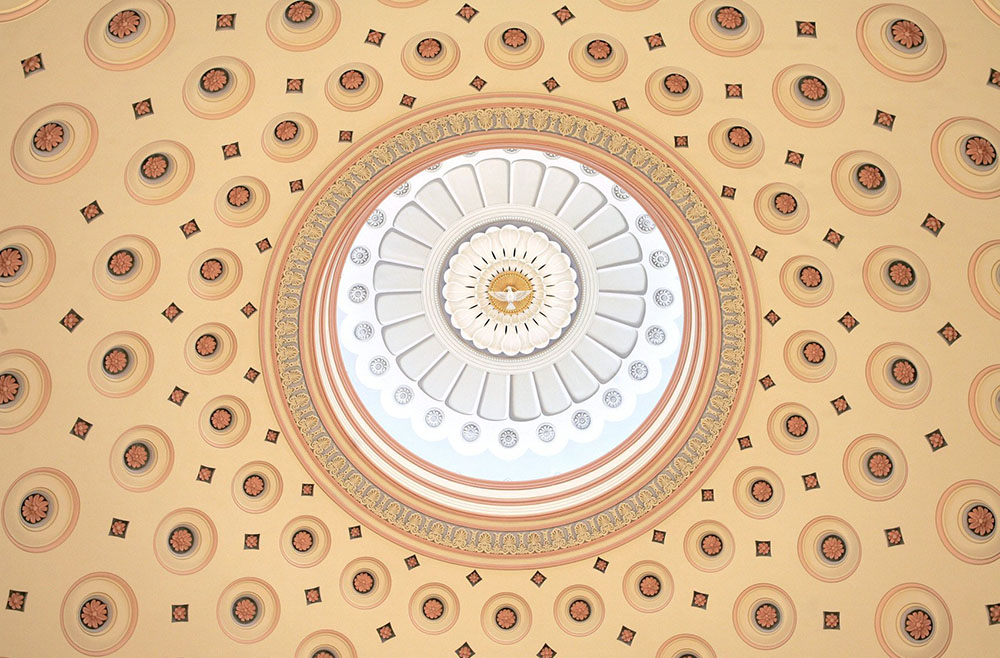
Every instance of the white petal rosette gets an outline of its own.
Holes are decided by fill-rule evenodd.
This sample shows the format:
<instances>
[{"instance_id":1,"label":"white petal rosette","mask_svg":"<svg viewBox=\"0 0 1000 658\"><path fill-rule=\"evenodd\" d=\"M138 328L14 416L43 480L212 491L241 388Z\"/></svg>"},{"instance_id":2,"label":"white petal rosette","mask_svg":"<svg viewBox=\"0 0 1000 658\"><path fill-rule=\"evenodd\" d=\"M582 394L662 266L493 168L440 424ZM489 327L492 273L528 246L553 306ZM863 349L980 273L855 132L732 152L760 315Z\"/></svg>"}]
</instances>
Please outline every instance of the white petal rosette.
<instances>
[{"instance_id":1,"label":"white petal rosette","mask_svg":"<svg viewBox=\"0 0 1000 658\"><path fill-rule=\"evenodd\" d=\"M477 233L460 245L445 271L443 292L445 308L454 327L478 348L494 354L514 355L531 353L557 339L568 325L577 306L578 287L576 283L577 275L568 256L557 243L543 233L524 226L505 225Z\"/></svg>"}]
</instances>

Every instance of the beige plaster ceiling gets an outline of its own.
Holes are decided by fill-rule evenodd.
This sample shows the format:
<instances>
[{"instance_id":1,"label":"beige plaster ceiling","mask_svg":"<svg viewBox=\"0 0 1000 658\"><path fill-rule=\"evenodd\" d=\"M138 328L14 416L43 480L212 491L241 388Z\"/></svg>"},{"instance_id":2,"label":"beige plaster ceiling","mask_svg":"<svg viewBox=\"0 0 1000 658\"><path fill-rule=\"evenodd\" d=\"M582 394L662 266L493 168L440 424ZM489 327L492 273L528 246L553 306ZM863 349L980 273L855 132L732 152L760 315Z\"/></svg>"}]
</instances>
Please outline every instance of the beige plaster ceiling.
<instances>
[{"instance_id":1,"label":"beige plaster ceiling","mask_svg":"<svg viewBox=\"0 0 1000 658\"><path fill-rule=\"evenodd\" d=\"M5 203L0 232L0 487L5 492L0 547L0 655L315 656L542 656L973 655L998 645L1000 601L997 469L1000 464L1000 288L999 171L1000 9L993 0L917 1L898 6L842 3L612 1L537 2L351 1L207 3L190 0L84 3L0 1L2 143L11 147L0 165ZM297 228L345 168L405 127L481 103L577 114L607 129L636 136L694 187L733 247L750 317L741 395L704 462L668 502L629 525L562 552L449 551L365 512L320 465L309 469L310 448L289 418L270 348L280 274ZM429 147L385 174L386 194L440 152ZM489 147L540 148L542 141L508 131ZM618 182L613 156L595 153L589 163ZM691 388L715 379L701 370ZM348 221L363 223L362 202Z\"/></svg>"}]
</instances>

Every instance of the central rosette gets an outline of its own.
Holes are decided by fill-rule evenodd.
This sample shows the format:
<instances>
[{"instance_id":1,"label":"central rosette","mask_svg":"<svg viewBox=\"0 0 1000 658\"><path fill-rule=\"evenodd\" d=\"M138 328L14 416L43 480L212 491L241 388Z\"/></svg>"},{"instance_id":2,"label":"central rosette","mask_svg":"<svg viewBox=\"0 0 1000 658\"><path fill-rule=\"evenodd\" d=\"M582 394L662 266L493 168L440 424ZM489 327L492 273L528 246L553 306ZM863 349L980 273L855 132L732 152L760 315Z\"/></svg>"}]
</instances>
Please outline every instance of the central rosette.
<instances>
[{"instance_id":1,"label":"central rosette","mask_svg":"<svg viewBox=\"0 0 1000 658\"><path fill-rule=\"evenodd\" d=\"M577 306L577 274L570 259L559 244L543 233L524 226L505 225L477 233L461 244L450 260L444 275L443 298L451 324L474 345L491 353L511 356L530 353L553 342L570 323Z\"/></svg>"}]
</instances>

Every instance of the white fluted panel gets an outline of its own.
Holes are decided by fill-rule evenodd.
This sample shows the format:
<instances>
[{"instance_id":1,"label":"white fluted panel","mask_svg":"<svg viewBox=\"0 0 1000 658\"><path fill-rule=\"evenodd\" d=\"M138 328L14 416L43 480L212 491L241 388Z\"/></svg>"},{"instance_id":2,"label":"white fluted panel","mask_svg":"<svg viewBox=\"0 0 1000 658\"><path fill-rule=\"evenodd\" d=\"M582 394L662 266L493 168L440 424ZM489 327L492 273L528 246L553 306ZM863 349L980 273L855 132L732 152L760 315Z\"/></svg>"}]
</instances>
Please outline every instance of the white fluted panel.
<instances>
[{"instance_id":1,"label":"white fluted panel","mask_svg":"<svg viewBox=\"0 0 1000 658\"><path fill-rule=\"evenodd\" d=\"M554 214L558 212L577 185L578 178L564 169L558 168L549 168L544 178L542 187L535 206Z\"/></svg>"},{"instance_id":2,"label":"white fluted panel","mask_svg":"<svg viewBox=\"0 0 1000 658\"><path fill-rule=\"evenodd\" d=\"M395 230L390 230L385 235L379 247L379 256L383 259L409 264L419 267L423 267L430 252L428 247Z\"/></svg>"},{"instance_id":3,"label":"white fluted panel","mask_svg":"<svg viewBox=\"0 0 1000 658\"><path fill-rule=\"evenodd\" d=\"M375 289L380 292L397 291L419 291L422 286L422 269L381 261L374 266L373 281Z\"/></svg>"},{"instance_id":4,"label":"white fluted panel","mask_svg":"<svg viewBox=\"0 0 1000 658\"><path fill-rule=\"evenodd\" d=\"M511 419L520 421L531 420L538 417L541 413L538 396L535 390L534 380L529 372L512 375L511 386Z\"/></svg>"},{"instance_id":5,"label":"white fluted panel","mask_svg":"<svg viewBox=\"0 0 1000 658\"><path fill-rule=\"evenodd\" d=\"M411 202L405 206L397 213L394 225L397 229L415 239L429 246L433 245L443 232L443 228L417 204Z\"/></svg>"},{"instance_id":6,"label":"white fluted panel","mask_svg":"<svg viewBox=\"0 0 1000 658\"><path fill-rule=\"evenodd\" d=\"M464 165L447 172L443 177L463 213L467 213L483 207L483 201L481 196L475 171L472 165Z\"/></svg>"},{"instance_id":7,"label":"white fluted panel","mask_svg":"<svg viewBox=\"0 0 1000 658\"><path fill-rule=\"evenodd\" d=\"M627 326L600 316L595 316L587 336L593 339L622 358L627 357L635 345L637 338L637 331Z\"/></svg>"},{"instance_id":8,"label":"white fluted panel","mask_svg":"<svg viewBox=\"0 0 1000 658\"><path fill-rule=\"evenodd\" d=\"M630 295L607 293L600 293L596 313L600 315L634 327L641 326L645 313L646 304L644 299L638 295Z\"/></svg>"},{"instance_id":9,"label":"white fluted panel","mask_svg":"<svg viewBox=\"0 0 1000 658\"><path fill-rule=\"evenodd\" d=\"M512 168L511 195L511 202L524 205L534 205L541 183L545 168L542 164L528 160L521 160L513 163Z\"/></svg>"},{"instance_id":10,"label":"white fluted panel","mask_svg":"<svg viewBox=\"0 0 1000 658\"><path fill-rule=\"evenodd\" d=\"M549 365L533 373L541 409L545 414L550 415L562 412L571 405L572 401L554 366Z\"/></svg>"},{"instance_id":11,"label":"white fluted panel","mask_svg":"<svg viewBox=\"0 0 1000 658\"><path fill-rule=\"evenodd\" d=\"M439 179L435 179L425 184L414 196L424 209L442 225L446 227L459 220L463 214L455 202L444 183Z\"/></svg>"},{"instance_id":12,"label":"white fluted panel","mask_svg":"<svg viewBox=\"0 0 1000 658\"><path fill-rule=\"evenodd\" d=\"M574 355L570 354L555 363L555 367L570 396L574 402L580 402L589 398L597 391L598 382Z\"/></svg>"},{"instance_id":13,"label":"white fluted panel","mask_svg":"<svg viewBox=\"0 0 1000 658\"><path fill-rule=\"evenodd\" d=\"M484 196L486 205L504 204L509 202L510 172L510 163L506 160L497 158L482 161L476 166L480 185Z\"/></svg>"},{"instance_id":14,"label":"white fluted panel","mask_svg":"<svg viewBox=\"0 0 1000 658\"><path fill-rule=\"evenodd\" d=\"M575 228L581 224L596 211L608 203L605 197L597 188L587 183L581 183L571 198L560 211L558 216L571 226Z\"/></svg>"},{"instance_id":15,"label":"white fluted panel","mask_svg":"<svg viewBox=\"0 0 1000 658\"><path fill-rule=\"evenodd\" d=\"M426 314L422 314L386 327L382 330L383 340L391 353L396 354L404 351L433 333L426 319Z\"/></svg>"},{"instance_id":16,"label":"white fluted panel","mask_svg":"<svg viewBox=\"0 0 1000 658\"><path fill-rule=\"evenodd\" d=\"M503 375L495 373L488 373L479 406L479 415L489 420L502 420L507 418L509 406L508 400L510 375Z\"/></svg>"}]
</instances>

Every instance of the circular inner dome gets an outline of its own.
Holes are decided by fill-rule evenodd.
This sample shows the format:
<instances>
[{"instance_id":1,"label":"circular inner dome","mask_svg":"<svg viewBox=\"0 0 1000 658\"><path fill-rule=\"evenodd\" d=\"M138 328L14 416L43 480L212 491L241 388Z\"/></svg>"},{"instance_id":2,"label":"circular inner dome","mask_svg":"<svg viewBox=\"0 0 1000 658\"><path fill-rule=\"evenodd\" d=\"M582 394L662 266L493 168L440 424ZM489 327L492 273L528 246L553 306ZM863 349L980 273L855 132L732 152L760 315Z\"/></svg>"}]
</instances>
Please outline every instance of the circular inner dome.
<instances>
[{"instance_id":1,"label":"circular inner dome","mask_svg":"<svg viewBox=\"0 0 1000 658\"><path fill-rule=\"evenodd\" d=\"M385 439L424 466L465 479L520 482L556 477L580 469L621 447L655 411L673 379L685 335L685 288L668 240L648 211L606 175L567 157L526 149L491 149L455 156L420 171L378 202L331 275L324 319L315 326L327 373L345 373L357 402ZM328 395L337 395L337 375L327 375Z\"/></svg>"}]
</instances>

